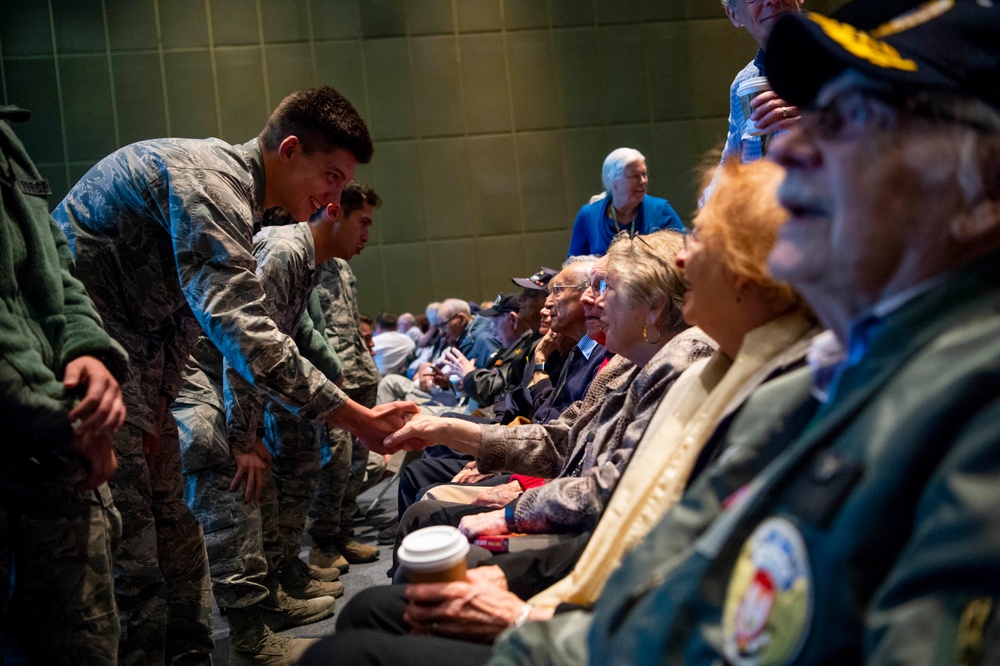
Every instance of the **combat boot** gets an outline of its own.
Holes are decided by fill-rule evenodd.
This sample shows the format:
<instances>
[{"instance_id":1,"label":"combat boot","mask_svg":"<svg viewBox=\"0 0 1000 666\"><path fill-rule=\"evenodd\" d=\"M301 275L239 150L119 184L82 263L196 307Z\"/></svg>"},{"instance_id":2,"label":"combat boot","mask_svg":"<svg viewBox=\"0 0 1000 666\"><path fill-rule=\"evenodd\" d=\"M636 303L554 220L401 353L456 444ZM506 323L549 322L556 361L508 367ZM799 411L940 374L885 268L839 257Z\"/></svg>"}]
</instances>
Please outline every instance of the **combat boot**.
<instances>
[{"instance_id":1,"label":"combat boot","mask_svg":"<svg viewBox=\"0 0 1000 666\"><path fill-rule=\"evenodd\" d=\"M331 552L318 546L314 545L310 548L309 559L311 565L321 568L337 568L343 575L349 571L349 563L340 553L335 551Z\"/></svg>"},{"instance_id":2,"label":"combat boot","mask_svg":"<svg viewBox=\"0 0 1000 666\"><path fill-rule=\"evenodd\" d=\"M293 666L299 663L306 650L319 639L294 638L279 636L272 632L264 622L258 606L254 605L247 608L229 608L224 611L230 630L230 644L228 664L232 666Z\"/></svg>"},{"instance_id":3,"label":"combat boot","mask_svg":"<svg viewBox=\"0 0 1000 666\"><path fill-rule=\"evenodd\" d=\"M291 628L309 624L325 619L333 614L336 604L335 598L329 596L303 600L294 599L279 588L259 604L259 611L263 620L272 631L283 631Z\"/></svg>"},{"instance_id":4,"label":"combat boot","mask_svg":"<svg viewBox=\"0 0 1000 666\"><path fill-rule=\"evenodd\" d=\"M324 582L314 579L309 572L309 565L295 557L283 560L277 572L277 580L288 595L298 599L310 599L324 596L341 597L344 593L344 584L338 581L330 582Z\"/></svg>"},{"instance_id":5,"label":"combat boot","mask_svg":"<svg viewBox=\"0 0 1000 666\"><path fill-rule=\"evenodd\" d=\"M373 562L379 558L380 551L377 547L361 543L349 538L335 540L336 548L349 564L357 564Z\"/></svg>"},{"instance_id":6,"label":"combat boot","mask_svg":"<svg viewBox=\"0 0 1000 666\"><path fill-rule=\"evenodd\" d=\"M335 567L323 568L310 564L309 563L308 568L310 577L321 582L334 582L338 580L341 573L339 568Z\"/></svg>"}]
</instances>

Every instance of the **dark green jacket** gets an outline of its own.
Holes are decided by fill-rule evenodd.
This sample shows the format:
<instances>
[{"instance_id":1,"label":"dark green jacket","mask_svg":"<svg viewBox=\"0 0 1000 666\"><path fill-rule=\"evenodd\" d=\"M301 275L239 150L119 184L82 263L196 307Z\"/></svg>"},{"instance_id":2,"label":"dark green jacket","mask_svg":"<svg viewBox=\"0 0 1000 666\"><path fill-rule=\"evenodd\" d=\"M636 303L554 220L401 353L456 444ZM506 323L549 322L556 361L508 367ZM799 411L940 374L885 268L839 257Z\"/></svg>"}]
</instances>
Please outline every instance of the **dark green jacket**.
<instances>
[{"instance_id":1,"label":"dark green jacket","mask_svg":"<svg viewBox=\"0 0 1000 666\"><path fill-rule=\"evenodd\" d=\"M123 350L107 335L83 285L72 276L73 262L65 237L49 215L47 200L49 189L7 121L24 119L28 113L12 107L0 107L0 280L0 422L4 433L0 438L0 455L7 457L36 455L45 451L65 447L73 434L67 413L73 398L65 393L61 379L67 362L85 354L98 357L120 380L124 375L127 359Z\"/></svg>"},{"instance_id":2,"label":"dark green jacket","mask_svg":"<svg viewBox=\"0 0 1000 666\"><path fill-rule=\"evenodd\" d=\"M487 360L486 366L467 373L463 379L463 388L467 395L481 406L489 406L503 398L509 390L515 388L521 383L537 334L530 330L523 334L509 346L493 352Z\"/></svg>"},{"instance_id":3,"label":"dark green jacket","mask_svg":"<svg viewBox=\"0 0 1000 666\"><path fill-rule=\"evenodd\" d=\"M1000 273L996 254L952 274L884 319L859 362L843 374L832 399L712 525L683 551L656 548L664 528L686 516L673 510L636 551L648 550L624 560L598 603L590 640L591 663L714 663L723 660L751 664L967 664L1000 663L1000 628L996 611L1000 598ZM650 564L649 553L655 553L662 565Z\"/></svg>"}]
</instances>

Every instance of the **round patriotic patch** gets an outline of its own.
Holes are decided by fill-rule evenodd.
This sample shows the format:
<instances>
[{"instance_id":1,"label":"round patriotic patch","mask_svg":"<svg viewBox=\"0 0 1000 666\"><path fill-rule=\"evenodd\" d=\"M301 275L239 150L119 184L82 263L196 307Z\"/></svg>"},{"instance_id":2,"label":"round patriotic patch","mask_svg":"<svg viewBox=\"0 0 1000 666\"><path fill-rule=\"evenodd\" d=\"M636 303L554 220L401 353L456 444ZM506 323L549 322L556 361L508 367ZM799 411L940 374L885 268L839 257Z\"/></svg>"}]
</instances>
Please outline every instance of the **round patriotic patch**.
<instances>
[{"instance_id":1,"label":"round patriotic patch","mask_svg":"<svg viewBox=\"0 0 1000 666\"><path fill-rule=\"evenodd\" d=\"M767 666L787 663L796 656L804 640L810 620L812 585L810 568L805 544L797 528L786 518L771 517L759 525L743 545L728 586L723 615L724 649L727 658L738 666Z\"/></svg>"}]
</instances>

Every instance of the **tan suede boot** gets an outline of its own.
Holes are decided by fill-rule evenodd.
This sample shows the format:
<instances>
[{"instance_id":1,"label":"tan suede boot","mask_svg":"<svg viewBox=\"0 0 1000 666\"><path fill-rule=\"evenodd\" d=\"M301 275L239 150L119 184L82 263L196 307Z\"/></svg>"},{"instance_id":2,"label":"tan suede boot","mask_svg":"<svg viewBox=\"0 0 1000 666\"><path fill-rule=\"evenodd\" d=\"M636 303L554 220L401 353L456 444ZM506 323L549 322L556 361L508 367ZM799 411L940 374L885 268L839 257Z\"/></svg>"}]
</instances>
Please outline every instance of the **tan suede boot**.
<instances>
[{"instance_id":1,"label":"tan suede boot","mask_svg":"<svg viewBox=\"0 0 1000 666\"><path fill-rule=\"evenodd\" d=\"M344 539L336 541L336 547L343 557L351 564L359 564L373 562L379 558L380 551L377 547L361 543L352 539Z\"/></svg>"},{"instance_id":2,"label":"tan suede boot","mask_svg":"<svg viewBox=\"0 0 1000 666\"><path fill-rule=\"evenodd\" d=\"M344 595L344 584L338 581L330 582L323 582L312 577L309 571L309 565L296 557L284 559L276 572L277 580L288 595L298 599L308 599L325 596L339 597Z\"/></svg>"},{"instance_id":3,"label":"tan suede boot","mask_svg":"<svg viewBox=\"0 0 1000 666\"><path fill-rule=\"evenodd\" d=\"M314 545L310 549L309 556L310 564L320 568L336 568L340 570L341 574L347 573L349 569L349 563L338 551L331 552Z\"/></svg>"},{"instance_id":4,"label":"tan suede boot","mask_svg":"<svg viewBox=\"0 0 1000 666\"><path fill-rule=\"evenodd\" d=\"M310 564L308 566L310 577L321 582L333 582L338 581L341 574L340 569L336 567L323 568Z\"/></svg>"},{"instance_id":5,"label":"tan suede boot","mask_svg":"<svg viewBox=\"0 0 1000 666\"><path fill-rule=\"evenodd\" d=\"M264 622L258 607L256 605L246 608L226 608L225 615L230 628L230 645L228 665L233 666L293 666L298 663L308 648L319 639L292 638L280 636L272 632Z\"/></svg>"},{"instance_id":6,"label":"tan suede boot","mask_svg":"<svg viewBox=\"0 0 1000 666\"><path fill-rule=\"evenodd\" d=\"M294 599L287 594L279 588L258 605L262 619L272 631L282 631L295 627L313 623L325 619L333 614L336 604L336 599L331 596L302 600Z\"/></svg>"}]
</instances>

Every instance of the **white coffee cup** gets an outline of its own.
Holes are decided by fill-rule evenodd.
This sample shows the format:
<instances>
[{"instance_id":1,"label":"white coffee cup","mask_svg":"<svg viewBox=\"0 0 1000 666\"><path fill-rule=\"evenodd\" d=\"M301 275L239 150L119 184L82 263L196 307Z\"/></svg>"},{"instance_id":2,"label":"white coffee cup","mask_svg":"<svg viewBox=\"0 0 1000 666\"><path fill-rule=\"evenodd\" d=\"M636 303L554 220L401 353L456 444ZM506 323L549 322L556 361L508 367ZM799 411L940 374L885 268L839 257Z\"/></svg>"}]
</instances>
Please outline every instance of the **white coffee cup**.
<instances>
[{"instance_id":1,"label":"white coffee cup","mask_svg":"<svg viewBox=\"0 0 1000 666\"><path fill-rule=\"evenodd\" d=\"M400 565L404 568L410 582L415 583L462 581L466 580L466 557L470 549L470 544L457 528L449 526L432 526L412 532L403 539L397 552Z\"/></svg>"},{"instance_id":2,"label":"white coffee cup","mask_svg":"<svg viewBox=\"0 0 1000 666\"><path fill-rule=\"evenodd\" d=\"M750 103L753 98L765 91L772 90L767 78L762 76L748 79L739 84L736 91L738 97L742 108L745 120L745 132L752 136L759 136L765 133L758 130L755 124L750 118L752 111Z\"/></svg>"}]
</instances>

